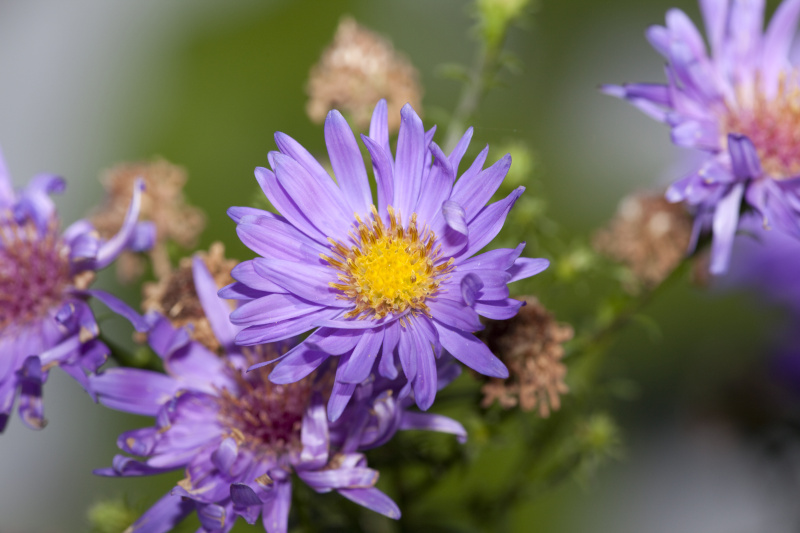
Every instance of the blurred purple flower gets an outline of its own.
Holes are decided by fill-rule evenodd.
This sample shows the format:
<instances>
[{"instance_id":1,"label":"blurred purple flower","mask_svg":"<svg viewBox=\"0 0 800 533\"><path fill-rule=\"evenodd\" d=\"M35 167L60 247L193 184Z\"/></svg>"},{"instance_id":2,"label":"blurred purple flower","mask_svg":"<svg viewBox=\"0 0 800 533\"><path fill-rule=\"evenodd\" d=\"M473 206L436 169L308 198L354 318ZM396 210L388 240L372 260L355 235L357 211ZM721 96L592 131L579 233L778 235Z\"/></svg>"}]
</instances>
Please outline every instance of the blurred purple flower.
<instances>
[{"instance_id":1,"label":"blurred purple flower","mask_svg":"<svg viewBox=\"0 0 800 533\"><path fill-rule=\"evenodd\" d=\"M796 142L800 132L800 82L797 67L790 62L789 53L800 13L800 0L783 0L763 34L764 0L699 0L711 49L709 57L702 37L685 13L675 8L667 12L666 27L654 26L646 31L650 43L666 60L667 84L633 84L603 87L606 93L626 99L650 116L670 126L674 144L707 152L709 157L696 172L674 183L667 192L667 199L685 202L696 207L695 235L710 226L713 235L710 271L716 273L726 272L742 204L759 213L765 225L800 238L800 145Z\"/></svg>"},{"instance_id":2,"label":"blurred purple flower","mask_svg":"<svg viewBox=\"0 0 800 533\"><path fill-rule=\"evenodd\" d=\"M93 296L132 322L137 329L144 330L146 325L141 317L120 300L105 292L88 289L96 271L107 266L126 248L143 250L151 241L152 229L149 225L137 223L142 185L137 184L124 224L117 235L106 241L99 239L91 224L82 219L61 232L59 218L49 194L62 192L66 186L62 178L52 175L36 175L18 194L13 190L4 159L0 153L0 432L5 428L18 391L20 396L19 414L28 428L41 429L45 425L42 397L42 388L52 367L57 365L87 389L87 373L94 373L107 358L108 348L97 339L99 329L87 300Z\"/></svg>"},{"instance_id":3,"label":"blurred purple flower","mask_svg":"<svg viewBox=\"0 0 800 533\"><path fill-rule=\"evenodd\" d=\"M420 409L427 410L434 401L437 388L437 360L444 349L466 365L487 376L508 377L507 368L472 333L483 328L478 316L504 320L514 316L522 303L509 298L508 283L534 275L548 267L548 260L520 258L524 243L513 249L500 249L474 256L498 234L510 209L525 188L520 187L503 200L486 205L503 180L512 162L509 155L484 170L487 146L456 182L459 165L473 134L469 128L449 157L432 141L435 128L425 132L422 121L408 104L402 110L396 157L390 152L386 102L381 100L375 108L368 136L360 136L370 155L377 188L377 208L373 203L373 196L364 162L353 132L338 110L329 112L324 129L328 153L336 180L297 142L281 132L274 136L280 151L268 154L273 171L257 167L255 175L266 196L282 215L237 206L228 210L244 243L262 257L242 263L232 271L237 282L220 291L223 296L247 301L231 314L231 322L245 327L235 340L242 346L276 341L314 330L305 341L284 355L269 377L275 383L290 383L305 377L331 356L340 357L334 386L328 405L329 419L337 420L356 389L373 371L392 380L398 373L397 358Z\"/></svg>"},{"instance_id":4,"label":"blurred purple flower","mask_svg":"<svg viewBox=\"0 0 800 533\"><path fill-rule=\"evenodd\" d=\"M230 531L239 515L252 525L261 513L264 528L271 533L287 531L292 473L317 492L337 491L348 499L391 518L399 518L400 511L392 500L375 487L379 472L367 467L365 457L358 451L386 441L399 429L429 429L453 433L464 439L464 430L457 422L435 415L407 413L404 393L382 395L368 387L360 387L347 415L330 425L325 414L324 395L330 391L334 368L331 361L301 381L284 385L272 384L264 373L244 373L247 366L280 353L281 344L240 348L233 342L240 328L228 322L229 305L216 296L216 284L202 261L196 258L193 263L195 287L209 322L226 355L220 358L198 342L191 341L185 329L175 330L165 318L154 313L147 316L153 326L149 335L150 345L163 360L167 374L130 368L112 369L91 378L91 385L101 403L111 408L156 418L156 425L123 433L117 443L124 452L146 458L141 461L121 455L115 457L112 467L96 471L100 475L119 477L156 474L185 467L187 477L139 518L129 531L140 533L168 532L189 513L196 511L205 532Z\"/></svg>"}]
</instances>

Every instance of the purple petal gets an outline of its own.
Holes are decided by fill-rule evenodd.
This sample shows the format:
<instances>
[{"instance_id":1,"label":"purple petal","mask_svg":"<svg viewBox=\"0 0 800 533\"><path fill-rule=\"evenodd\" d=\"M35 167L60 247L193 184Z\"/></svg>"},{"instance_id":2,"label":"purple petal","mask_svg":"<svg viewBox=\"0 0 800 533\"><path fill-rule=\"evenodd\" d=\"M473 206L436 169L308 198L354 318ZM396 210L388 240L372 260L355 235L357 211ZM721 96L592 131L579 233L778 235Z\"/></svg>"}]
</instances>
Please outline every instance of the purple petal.
<instances>
[{"instance_id":1,"label":"purple petal","mask_svg":"<svg viewBox=\"0 0 800 533\"><path fill-rule=\"evenodd\" d=\"M337 370L336 380L332 388L331 395L327 405L327 412L329 421L334 422L339 418L350 400L354 392L357 385L343 382L339 379L339 371L341 368L342 362L340 358L340 366ZM343 360L347 355L341 357Z\"/></svg>"},{"instance_id":2,"label":"purple petal","mask_svg":"<svg viewBox=\"0 0 800 533\"><path fill-rule=\"evenodd\" d=\"M288 528L288 519L291 502L291 479L288 478L284 481L276 482L272 490L272 497L265 502L263 506L262 517L263 526L267 533L286 533Z\"/></svg>"},{"instance_id":3,"label":"purple petal","mask_svg":"<svg viewBox=\"0 0 800 533\"><path fill-rule=\"evenodd\" d=\"M318 368L330 355L327 353L314 348L306 342L296 347L274 368L269 377L270 381L277 384L284 384L293 383L302 379Z\"/></svg>"},{"instance_id":4,"label":"purple petal","mask_svg":"<svg viewBox=\"0 0 800 533\"><path fill-rule=\"evenodd\" d=\"M372 204L372 196L362 156L353 133L343 116L337 110L333 110L328 113L324 127L325 140L331 164L340 187L351 208L351 214L354 212L363 216L368 213Z\"/></svg>"},{"instance_id":5,"label":"purple petal","mask_svg":"<svg viewBox=\"0 0 800 533\"><path fill-rule=\"evenodd\" d=\"M171 531L189 514L195 509L195 503L190 500L185 500L179 496L170 494L166 494L138 519L125 533L165 533Z\"/></svg>"},{"instance_id":6,"label":"purple petal","mask_svg":"<svg viewBox=\"0 0 800 533\"><path fill-rule=\"evenodd\" d=\"M712 274L721 274L727 270L734 237L738 223L742 197L744 189L744 184L740 183L733 186L727 194L717 204L713 220L713 234L711 254L711 262L709 270Z\"/></svg>"},{"instance_id":7,"label":"purple petal","mask_svg":"<svg viewBox=\"0 0 800 533\"><path fill-rule=\"evenodd\" d=\"M399 328L398 354L402 368L408 382L413 382L417 374L417 360L415 352L416 349L415 340L408 326Z\"/></svg>"},{"instance_id":8,"label":"purple petal","mask_svg":"<svg viewBox=\"0 0 800 533\"><path fill-rule=\"evenodd\" d=\"M431 313L435 320L454 328L471 332L483 329L477 313L466 303L446 298L438 297L428 301L429 306Z\"/></svg>"},{"instance_id":9,"label":"purple petal","mask_svg":"<svg viewBox=\"0 0 800 533\"><path fill-rule=\"evenodd\" d=\"M508 299L496 301L477 301L474 307L475 311L481 316L494 320L506 320L515 316L524 302L517 300L508 298Z\"/></svg>"},{"instance_id":10,"label":"purple petal","mask_svg":"<svg viewBox=\"0 0 800 533\"><path fill-rule=\"evenodd\" d=\"M462 255L466 258L471 256L479 251L489 243L499 232L502 228L508 213L524 190L524 187L519 187L504 199L487 206L470 222L470 236L468 245Z\"/></svg>"},{"instance_id":11,"label":"purple petal","mask_svg":"<svg viewBox=\"0 0 800 533\"><path fill-rule=\"evenodd\" d=\"M353 383L357 384L362 382L368 378L374 366L383 341L384 333L382 328L375 328L373 329L365 330L347 361L346 368L342 370L341 376L337 373L337 379L347 383Z\"/></svg>"},{"instance_id":12,"label":"purple petal","mask_svg":"<svg viewBox=\"0 0 800 533\"><path fill-rule=\"evenodd\" d=\"M318 305L337 307L353 306L351 302L339 298L339 292L330 287L329 283L336 281L335 271L329 267L274 259L257 258L252 261L255 272L262 277L282 287L287 291L301 298L314 302Z\"/></svg>"},{"instance_id":13,"label":"purple petal","mask_svg":"<svg viewBox=\"0 0 800 533\"><path fill-rule=\"evenodd\" d=\"M475 304L477 292L483 288L483 283L478 275L474 273L469 273L463 277L460 284L462 298L467 305L471 307Z\"/></svg>"},{"instance_id":14,"label":"purple petal","mask_svg":"<svg viewBox=\"0 0 800 533\"><path fill-rule=\"evenodd\" d=\"M700 0L700 6L704 21L712 52L715 57L719 56L722 49L728 17L727 15L729 0Z\"/></svg>"},{"instance_id":15,"label":"purple petal","mask_svg":"<svg viewBox=\"0 0 800 533\"><path fill-rule=\"evenodd\" d=\"M394 178L392 164L390 157L380 146L377 142L363 135L362 134L361 138L369 153L373 166L373 170L377 187L378 207L379 213L386 213L388 206L392 204L394 193Z\"/></svg>"},{"instance_id":16,"label":"purple petal","mask_svg":"<svg viewBox=\"0 0 800 533\"><path fill-rule=\"evenodd\" d=\"M416 351L415 355L418 370L413 385L416 405L422 410L425 411L433 404L437 390L437 372L436 361L431 344L417 328L416 323L410 327L414 336Z\"/></svg>"},{"instance_id":17,"label":"purple petal","mask_svg":"<svg viewBox=\"0 0 800 533\"><path fill-rule=\"evenodd\" d=\"M379 145L387 156L391 158L391 152L389 142L388 117L388 107L385 99L381 99L376 105L371 118L369 133L369 137Z\"/></svg>"},{"instance_id":18,"label":"purple petal","mask_svg":"<svg viewBox=\"0 0 800 533\"><path fill-rule=\"evenodd\" d=\"M761 75L760 80L764 85L764 89L767 99L772 99L775 95L777 90L781 72L789 65L789 54L800 16L800 0L784 0L778 7L773 15L763 38L761 53Z\"/></svg>"},{"instance_id":19,"label":"purple petal","mask_svg":"<svg viewBox=\"0 0 800 533\"><path fill-rule=\"evenodd\" d=\"M0 149L0 207L5 207L15 203L15 196L11 179L2 151Z\"/></svg>"},{"instance_id":20,"label":"purple petal","mask_svg":"<svg viewBox=\"0 0 800 533\"><path fill-rule=\"evenodd\" d=\"M421 220L434 221L434 217L441 212L446 201L451 195L455 178L455 172L449 160L435 143L431 142L429 148L434 158L433 166L425 180L423 186L425 193L420 195L416 211ZM445 220L450 221L445 215Z\"/></svg>"},{"instance_id":21,"label":"purple petal","mask_svg":"<svg viewBox=\"0 0 800 533\"><path fill-rule=\"evenodd\" d=\"M508 271L512 276L509 282L512 282L527 278L537 274L547 269L550 263L549 260L540 258L518 258L514 263L514 264Z\"/></svg>"},{"instance_id":22,"label":"purple petal","mask_svg":"<svg viewBox=\"0 0 800 533\"><path fill-rule=\"evenodd\" d=\"M243 284L251 290L259 291L269 293L284 293L288 292L284 288L270 280L266 279L256 272L254 260L250 260L241 263L235 266L231 272L232 277ZM228 295L235 287L231 285L223 289L219 292Z\"/></svg>"},{"instance_id":23,"label":"purple petal","mask_svg":"<svg viewBox=\"0 0 800 533\"><path fill-rule=\"evenodd\" d=\"M217 295L218 290L216 282L203 261L199 256L195 256L192 262L193 276L196 293L213 332L220 345L228 349L233 347L237 329L231 323L229 316L231 312L231 308L228 303Z\"/></svg>"},{"instance_id":24,"label":"purple petal","mask_svg":"<svg viewBox=\"0 0 800 533\"><path fill-rule=\"evenodd\" d=\"M230 320L233 324L242 325L263 325L274 324L326 309L325 307L319 307L308 301L289 294L270 294L245 303L240 306L230 314Z\"/></svg>"},{"instance_id":25,"label":"purple petal","mask_svg":"<svg viewBox=\"0 0 800 533\"><path fill-rule=\"evenodd\" d=\"M242 483L232 483L230 486L230 496L234 506L244 508L257 505L261 506L263 503L254 490L247 485Z\"/></svg>"},{"instance_id":26,"label":"purple petal","mask_svg":"<svg viewBox=\"0 0 800 533\"><path fill-rule=\"evenodd\" d=\"M273 172L263 167L257 167L255 170L255 176L263 191L272 205L295 227L309 237L320 243L327 243L327 236L314 225L298 206L291 196L278 181L277 178Z\"/></svg>"},{"instance_id":27,"label":"purple petal","mask_svg":"<svg viewBox=\"0 0 800 533\"><path fill-rule=\"evenodd\" d=\"M448 417L436 414L422 413L418 413L406 410L403 414L400 429L403 430L423 430L441 432L456 435L459 442L463 444L467 439L467 433L462 424Z\"/></svg>"},{"instance_id":28,"label":"purple petal","mask_svg":"<svg viewBox=\"0 0 800 533\"><path fill-rule=\"evenodd\" d=\"M420 190L426 149L424 128L421 120L410 105L406 104L401 111L401 122L397 144L397 153L395 158L394 175L394 207L407 221L416 205Z\"/></svg>"},{"instance_id":29,"label":"purple petal","mask_svg":"<svg viewBox=\"0 0 800 533\"><path fill-rule=\"evenodd\" d=\"M226 509L220 505L212 504L202 504L197 506L197 515L203 528L208 531L219 531L225 528L227 516Z\"/></svg>"},{"instance_id":30,"label":"purple petal","mask_svg":"<svg viewBox=\"0 0 800 533\"><path fill-rule=\"evenodd\" d=\"M222 474L226 476L230 475L230 469L233 465L238 455L238 447L234 439L229 437L223 440L215 451L211 455L211 460L214 465Z\"/></svg>"},{"instance_id":31,"label":"purple petal","mask_svg":"<svg viewBox=\"0 0 800 533\"><path fill-rule=\"evenodd\" d=\"M256 219L248 219L237 226L236 231L243 244L262 257L276 259L305 262L316 264L320 262L320 253L327 251L288 223L281 220L263 217Z\"/></svg>"},{"instance_id":32,"label":"purple petal","mask_svg":"<svg viewBox=\"0 0 800 533\"><path fill-rule=\"evenodd\" d=\"M728 148L731 159L731 165L734 175L737 179L742 180L761 177L762 171L758 154L751 140L747 136L736 134L728 134Z\"/></svg>"},{"instance_id":33,"label":"purple petal","mask_svg":"<svg viewBox=\"0 0 800 533\"><path fill-rule=\"evenodd\" d=\"M89 295L99 300L112 311L126 319L132 324L137 331L142 332L147 331L148 325L142 316L121 300L105 291L90 289L85 291L80 291L80 293Z\"/></svg>"},{"instance_id":34,"label":"purple petal","mask_svg":"<svg viewBox=\"0 0 800 533\"><path fill-rule=\"evenodd\" d=\"M142 196L145 186L144 179L138 178L134 184L131 202L121 227L117 234L103 244L97 252L97 269L103 268L109 264L128 246L135 229L138 219L141 206Z\"/></svg>"},{"instance_id":35,"label":"purple petal","mask_svg":"<svg viewBox=\"0 0 800 533\"><path fill-rule=\"evenodd\" d=\"M315 401L308 407L302 421L301 435L302 449L300 458L304 469L311 469L322 468L328 462L329 430L325 409L321 402Z\"/></svg>"},{"instance_id":36,"label":"purple petal","mask_svg":"<svg viewBox=\"0 0 800 533\"><path fill-rule=\"evenodd\" d=\"M248 218L255 219L264 217L279 220L286 221L284 218L271 212L251 207L233 206L227 209L228 216L236 223L240 223L243 219Z\"/></svg>"},{"instance_id":37,"label":"purple petal","mask_svg":"<svg viewBox=\"0 0 800 533\"><path fill-rule=\"evenodd\" d=\"M339 494L360 505L393 519L399 519L401 515L399 507L387 496L382 492L376 488L369 488L367 489L338 489Z\"/></svg>"},{"instance_id":38,"label":"purple petal","mask_svg":"<svg viewBox=\"0 0 800 533\"><path fill-rule=\"evenodd\" d=\"M46 424L44 417L44 412L42 398L42 389L43 383L46 379L46 373L43 372L41 362L38 356L28 356L25 360L21 368L18 372L18 382L20 386L20 392L19 415L24 424L31 429L41 430Z\"/></svg>"},{"instance_id":39,"label":"purple petal","mask_svg":"<svg viewBox=\"0 0 800 533\"><path fill-rule=\"evenodd\" d=\"M480 341L470 333L465 333L448 327L434 320L434 323L442 346L457 359L474 370L489 377L508 378L509 374L505 365Z\"/></svg>"},{"instance_id":40,"label":"purple petal","mask_svg":"<svg viewBox=\"0 0 800 533\"><path fill-rule=\"evenodd\" d=\"M298 476L307 484L317 491L328 489L353 488L369 488L374 486L378 477L378 472L373 469L361 467L347 468L330 469L315 471L298 471Z\"/></svg>"},{"instance_id":41,"label":"purple petal","mask_svg":"<svg viewBox=\"0 0 800 533\"><path fill-rule=\"evenodd\" d=\"M458 169L461 161L469 145L473 135L473 128L469 127L456 145L449 157L450 164L455 175L458 175Z\"/></svg>"},{"instance_id":42,"label":"purple petal","mask_svg":"<svg viewBox=\"0 0 800 533\"><path fill-rule=\"evenodd\" d=\"M249 345L262 344L287 339L306 332L317 326L320 321L336 317L341 312L337 309L323 308L311 309L308 314L271 324L249 326L237 334L235 340L237 345Z\"/></svg>"},{"instance_id":43,"label":"purple petal","mask_svg":"<svg viewBox=\"0 0 800 533\"><path fill-rule=\"evenodd\" d=\"M511 156L507 155L488 168L474 175L464 176L456 182L450 200L459 203L466 212L467 220L472 220L486 204L497 190L507 174L511 164Z\"/></svg>"},{"instance_id":44,"label":"purple petal","mask_svg":"<svg viewBox=\"0 0 800 533\"><path fill-rule=\"evenodd\" d=\"M466 213L463 207L456 202L449 199L442 204L442 213L449 228L464 236L468 236L469 231L466 221Z\"/></svg>"},{"instance_id":45,"label":"purple petal","mask_svg":"<svg viewBox=\"0 0 800 533\"><path fill-rule=\"evenodd\" d=\"M343 200L337 201L337 197L328 196L324 187L292 158L280 153L275 156L276 165L275 175L280 185L291 198L293 202L311 223L324 235L339 240L345 239L354 219L352 211Z\"/></svg>"},{"instance_id":46,"label":"purple petal","mask_svg":"<svg viewBox=\"0 0 800 533\"><path fill-rule=\"evenodd\" d=\"M170 400L178 390L179 386L178 382L163 374L145 370L126 368L112 368L97 376L90 376L90 385L92 389L98 396L100 403L110 408L141 415L155 416L161 406Z\"/></svg>"}]
</instances>

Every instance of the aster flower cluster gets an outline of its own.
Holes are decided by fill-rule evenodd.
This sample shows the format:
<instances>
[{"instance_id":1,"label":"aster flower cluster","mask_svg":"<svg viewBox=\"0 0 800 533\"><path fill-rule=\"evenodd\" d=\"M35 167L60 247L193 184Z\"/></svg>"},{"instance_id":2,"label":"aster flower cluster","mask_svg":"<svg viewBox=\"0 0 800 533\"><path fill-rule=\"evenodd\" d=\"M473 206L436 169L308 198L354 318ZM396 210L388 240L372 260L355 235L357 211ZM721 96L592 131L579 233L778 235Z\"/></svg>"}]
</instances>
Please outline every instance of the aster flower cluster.
<instances>
[{"instance_id":1,"label":"aster flower cluster","mask_svg":"<svg viewBox=\"0 0 800 533\"><path fill-rule=\"evenodd\" d=\"M646 32L650 44L667 60L665 84L637 83L603 88L607 93L627 100L650 116L670 126L673 143L706 153L708 157L696 171L672 184L666 194L670 201L687 203L695 208L695 235L709 228L713 235L710 269L715 275L726 271L742 205L760 215L764 226L800 238L800 154L797 143L800 126L798 71L790 56L792 42L800 15L800 1L784 0L763 32L764 1L699 0L710 47L710 54L700 33L685 13L677 9L667 12L666 26L653 26Z\"/></svg>"},{"instance_id":2,"label":"aster flower cluster","mask_svg":"<svg viewBox=\"0 0 800 533\"><path fill-rule=\"evenodd\" d=\"M99 463L98 476L121 478L177 473L181 480L152 498L145 513L119 512L126 523L102 531L165 533L199 520L199 532L227 532L243 522L273 533L286 532L306 518L325 529L321 511L340 504L361 528L370 520L401 519L400 530L458 528L418 509L419 498L438 503L435 485L441 479L458 488L464 517L493 531L529 493L590 469L615 453L619 439L613 418L602 410L627 384L609 379L599 355L610 352L613 333L634 322L665 280L679 279L688 255L704 250L710 233L710 272L720 274L730 268L734 285L771 273L768 286L796 312L800 307L794 265L800 245L800 151L800 80L789 47L800 15L800 0L784 0L763 32L763 1L700 0L710 49L684 12L669 10L666 25L651 27L646 36L666 61L666 83L604 86L604 92L624 99L671 128L673 143L704 153L701 166L662 193L625 196L614 219L590 238L567 240L539 198L516 205L517 218L507 218L532 180L534 165L524 163L508 181L511 154L489 158L489 147L475 147L468 121L505 62L503 47L508 28L530 8L527 0L475 0L479 54L443 142L419 115L421 92L417 70L387 41L346 17L310 77L307 113L323 125L324 153L314 153L281 131L254 176L268 207L229 206L229 229L249 251L241 262L231 239L181 257L199 242L207 215L184 202L185 171L163 160L114 166L103 178L108 198L92 215L63 229L51 195L65 190L62 178L41 174L16 191L0 156L0 433L5 429L15 403L25 425L40 430L45 424L42 395L50 369L61 367L101 406L148 419L117 436L118 455ZM140 312L93 284L96 272L116 262L126 281L143 278ZM135 354L103 334L90 304L95 300L132 324ZM474 461L514 472L499 489L467 468ZM749 231L777 244L766 253L745 245L732 251L737 230ZM523 140L509 142L518 161L534 160ZM578 300L553 311L544 305L571 294ZM554 273L539 277L551 261L530 255L554 256ZM482 478L468 495L469 475ZM509 455L496 462L490 451Z\"/></svg>"},{"instance_id":3,"label":"aster flower cluster","mask_svg":"<svg viewBox=\"0 0 800 533\"><path fill-rule=\"evenodd\" d=\"M42 389L51 368L60 367L91 393L86 375L96 372L106 359L110 350L98 339L99 329L88 301L95 298L131 321L137 329L144 330L146 326L137 313L116 297L106 292L90 288L96 271L108 266L125 249L140 250L148 248L153 240L152 225L137 223L141 202L142 182L132 184L132 198L120 230L108 239L101 239L87 220L77 221L62 231L58 214L49 195L62 192L66 185L58 175L36 175L21 191L14 191L4 159L0 156L0 354L0 431L4 430L18 394L20 417L27 426L40 430L45 424L42 396Z\"/></svg>"}]
</instances>

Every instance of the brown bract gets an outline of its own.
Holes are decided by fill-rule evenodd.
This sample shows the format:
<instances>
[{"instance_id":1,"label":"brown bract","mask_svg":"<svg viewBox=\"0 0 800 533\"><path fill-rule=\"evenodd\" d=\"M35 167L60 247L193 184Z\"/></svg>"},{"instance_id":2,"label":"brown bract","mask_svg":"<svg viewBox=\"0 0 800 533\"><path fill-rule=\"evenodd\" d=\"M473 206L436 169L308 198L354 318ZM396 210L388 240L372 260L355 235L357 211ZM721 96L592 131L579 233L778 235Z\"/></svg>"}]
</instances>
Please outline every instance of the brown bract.
<instances>
[{"instance_id":1,"label":"brown bract","mask_svg":"<svg viewBox=\"0 0 800 533\"><path fill-rule=\"evenodd\" d=\"M659 284L670 274L686 255L692 233L692 218L683 204L671 204L661 194L643 193L625 197L620 203L615 215L606 227L596 232L592 244L598 252L628 267L639 282L648 287L653 287ZM636 287L627 287L633 291Z\"/></svg>"},{"instance_id":2,"label":"brown bract","mask_svg":"<svg viewBox=\"0 0 800 533\"><path fill-rule=\"evenodd\" d=\"M526 304L513 319L502 321L486 320L486 329L477 334L507 366L510 374L507 380L493 378L482 387L483 399L482 404L485 408L497 401L505 410L519 405L523 411L530 411L538 407L539 416L548 417L551 411L560 409L560 396L570 391L564 381L567 369L561 360L564 354L563 343L573 338L572 326L558 323L550 313L533 297L521 297Z\"/></svg>"},{"instance_id":3,"label":"brown bract","mask_svg":"<svg viewBox=\"0 0 800 533\"><path fill-rule=\"evenodd\" d=\"M200 209L186 204L183 192L187 179L186 170L161 159L150 162L122 163L105 172L101 178L107 196L102 206L93 213L91 221L102 237L108 239L119 231L131 200L135 180L140 177L144 179L145 185L140 216L140 220L152 221L156 228L156 243L149 253L157 278L166 275L171 269L166 243L171 241L185 248L195 247L197 238L205 227L205 216ZM131 252L124 252L117 261L117 273L121 281L131 281L141 276L145 265L139 256Z\"/></svg>"},{"instance_id":4,"label":"brown bract","mask_svg":"<svg viewBox=\"0 0 800 533\"><path fill-rule=\"evenodd\" d=\"M176 328L191 325L191 337L214 351L219 351L220 346L210 326L196 293L193 277L191 258L183 258L176 269L155 283L145 283L143 287L143 300L142 307L144 311L156 311L167 317ZM198 252L220 289L233 282L230 272L238 261L225 258L223 244L215 241L207 252Z\"/></svg>"},{"instance_id":5,"label":"brown bract","mask_svg":"<svg viewBox=\"0 0 800 533\"><path fill-rule=\"evenodd\" d=\"M418 113L421 108L421 90L418 73L406 57L396 52L388 40L356 23L352 18L345 17L340 22L332 43L325 49L320 60L311 70L307 88L309 99L306 112L313 121L321 123L332 108L349 115L359 129L367 129L374 106L382 97L388 101L389 130L395 131L399 128L400 108L408 102Z\"/></svg>"}]
</instances>

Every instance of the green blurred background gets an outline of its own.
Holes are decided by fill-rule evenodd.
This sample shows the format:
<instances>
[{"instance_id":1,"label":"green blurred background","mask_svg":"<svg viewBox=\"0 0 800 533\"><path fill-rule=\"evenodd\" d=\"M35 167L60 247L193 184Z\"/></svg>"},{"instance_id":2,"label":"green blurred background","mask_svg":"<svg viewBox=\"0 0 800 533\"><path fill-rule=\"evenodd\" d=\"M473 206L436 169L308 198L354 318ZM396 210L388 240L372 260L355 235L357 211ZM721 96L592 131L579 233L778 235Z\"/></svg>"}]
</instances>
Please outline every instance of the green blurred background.
<instances>
[{"instance_id":1,"label":"green blurred background","mask_svg":"<svg viewBox=\"0 0 800 533\"><path fill-rule=\"evenodd\" d=\"M307 74L345 14L389 38L420 70L426 124L448 117L460 94L461 84L437 74L445 63L471 64L477 48L468 1L205 1L0 0L0 142L17 185L41 170L62 173L70 184L59 204L67 222L84 215L101 197L96 175L115 163L161 156L189 170L188 198L207 212L209 222L199 247L221 239L233 257L249 258L224 211L230 206L251 204L257 192L252 168L266 165L274 131L285 131L315 153L324 151L322 129L305 116ZM568 479L554 490L524 502L513 511L514 531L637 532L795 532L800 523L796 504L800 449L769 403L774 393L768 376L770 340L787 319L777 310L759 306L745 294L676 284L646 310L659 332L635 324L621 335L604 361L605 383L625 388L627 397L601 406L616 417L625 441L622 459L603 466L593 478ZM667 129L597 91L599 83L662 80L662 62L642 36L647 25L661 23L668 7L681 7L697 22L700 14L694 1L542 0L522 24L511 29L507 49L517 57L519 73L505 72L474 118L473 154L483 146L521 142L534 152L535 168L527 194L544 200L550 217L561 226L559 238L577 249L611 216L622 195L668 182L691 164L688 156L670 146ZM145 509L179 478L178 474L157 479L113 480L92 477L91 469L110 464L118 432L149 423L145 419L114 413L93 404L74 382L55 370L44 393L49 425L42 433L31 432L14 419L0 439L0 533L87 531L86 508L105 498L125 495L134 506ZM548 271L533 286L559 318L580 327L599 296L592 272L582 272L568 289L548 290ZM480 471L486 485L504 483L502 466L484 465ZM794 413L796 398L780 398L781 413ZM139 295L128 289L128 300L136 303ZM530 246L525 255L542 255Z\"/></svg>"}]
</instances>

